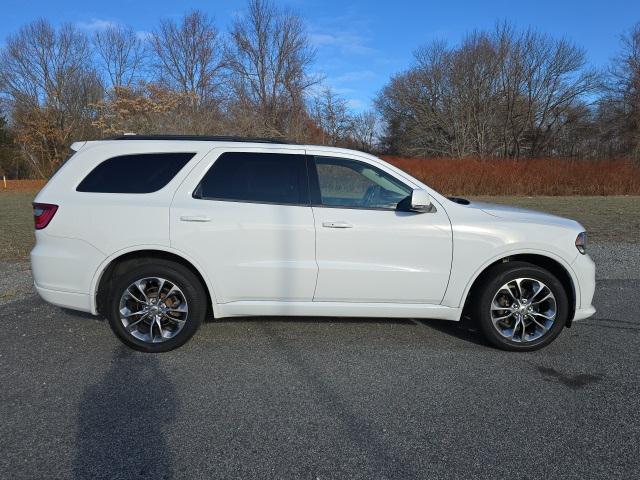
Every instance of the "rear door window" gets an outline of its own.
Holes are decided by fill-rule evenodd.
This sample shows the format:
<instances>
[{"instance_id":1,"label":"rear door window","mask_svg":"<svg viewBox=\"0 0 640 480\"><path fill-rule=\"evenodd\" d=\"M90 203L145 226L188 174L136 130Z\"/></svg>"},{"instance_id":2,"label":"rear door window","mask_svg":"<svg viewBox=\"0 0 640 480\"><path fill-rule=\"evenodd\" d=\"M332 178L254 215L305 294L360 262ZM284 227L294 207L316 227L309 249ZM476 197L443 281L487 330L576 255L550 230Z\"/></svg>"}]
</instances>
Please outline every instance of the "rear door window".
<instances>
[{"instance_id":1,"label":"rear door window","mask_svg":"<svg viewBox=\"0 0 640 480\"><path fill-rule=\"evenodd\" d=\"M219 157L206 174L194 193L194 198L262 203L301 205L309 205L308 181L305 156L296 154L233 152L226 152Z\"/></svg>"},{"instance_id":2,"label":"rear door window","mask_svg":"<svg viewBox=\"0 0 640 480\"><path fill-rule=\"evenodd\" d=\"M119 193L141 194L155 192L166 186L185 165L194 157L196 153L151 153L116 156L104 161L94 168L82 181L78 186L76 190L80 192Z\"/></svg>"}]
</instances>

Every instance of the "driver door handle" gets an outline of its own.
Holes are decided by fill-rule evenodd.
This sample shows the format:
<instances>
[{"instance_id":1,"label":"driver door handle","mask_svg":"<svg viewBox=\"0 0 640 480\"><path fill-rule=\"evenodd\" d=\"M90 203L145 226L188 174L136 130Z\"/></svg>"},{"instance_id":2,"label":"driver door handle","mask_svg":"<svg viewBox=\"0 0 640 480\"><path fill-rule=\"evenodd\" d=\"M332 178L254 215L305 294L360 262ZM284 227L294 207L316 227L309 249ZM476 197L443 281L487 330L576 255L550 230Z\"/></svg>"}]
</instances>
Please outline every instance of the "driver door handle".
<instances>
[{"instance_id":1,"label":"driver door handle","mask_svg":"<svg viewBox=\"0 0 640 480\"><path fill-rule=\"evenodd\" d=\"M206 216L194 215L182 215L181 217L180 215L180 220L186 222L210 222L211 220L210 218Z\"/></svg>"},{"instance_id":2,"label":"driver door handle","mask_svg":"<svg viewBox=\"0 0 640 480\"><path fill-rule=\"evenodd\" d=\"M353 226L347 222L341 221L334 221L332 222L324 222L323 221L322 226L326 228L352 228Z\"/></svg>"}]
</instances>

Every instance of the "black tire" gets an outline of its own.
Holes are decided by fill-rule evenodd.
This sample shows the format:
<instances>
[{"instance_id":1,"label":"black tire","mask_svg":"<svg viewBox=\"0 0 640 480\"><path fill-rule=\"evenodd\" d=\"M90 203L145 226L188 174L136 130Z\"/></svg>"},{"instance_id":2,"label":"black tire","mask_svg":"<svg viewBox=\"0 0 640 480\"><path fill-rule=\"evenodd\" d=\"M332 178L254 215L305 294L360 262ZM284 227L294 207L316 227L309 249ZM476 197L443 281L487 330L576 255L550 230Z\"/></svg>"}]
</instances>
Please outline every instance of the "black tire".
<instances>
[{"instance_id":1,"label":"black tire","mask_svg":"<svg viewBox=\"0 0 640 480\"><path fill-rule=\"evenodd\" d=\"M477 322L486 340L497 348L510 351L533 351L544 347L550 343L558 336L565 326L569 312L569 305L567 293L561 282L552 274L548 271L535 265L520 261L515 261L497 264L482 275L473 296L471 313L473 320ZM533 341L521 342L514 341L500 334L494 325L491 316L491 306L494 296L503 285L518 278L526 278L541 281L549 288L555 297L556 303L556 317L551 327L541 336Z\"/></svg>"},{"instance_id":2,"label":"black tire","mask_svg":"<svg viewBox=\"0 0 640 480\"><path fill-rule=\"evenodd\" d=\"M141 258L128 261L117 267L114 272L114 277L111 282L107 300L106 309L107 316L111 329L124 344L138 351L154 353L165 352L178 348L188 341L196 332L204 320L207 312L207 296L199 278L187 268L179 263L157 258ZM180 331L172 338L156 343L146 342L135 337L127 331L120 318L120 298L128 287L138 280L150 277L156 277L166 279L178 287L185 296L188 306L188 315Z\"/></svg>"}]
</instances>

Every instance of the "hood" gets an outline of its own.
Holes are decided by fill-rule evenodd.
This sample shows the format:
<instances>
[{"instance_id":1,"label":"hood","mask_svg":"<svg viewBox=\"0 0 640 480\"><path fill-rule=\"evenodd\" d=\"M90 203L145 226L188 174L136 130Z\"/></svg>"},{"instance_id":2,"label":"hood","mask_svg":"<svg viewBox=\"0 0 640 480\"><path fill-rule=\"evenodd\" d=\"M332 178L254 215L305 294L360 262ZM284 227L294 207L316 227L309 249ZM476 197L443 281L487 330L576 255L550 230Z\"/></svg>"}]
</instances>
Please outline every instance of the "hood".
<instances>
[{"instance_id":1,"label":"hood","mask_svg":"<svg viewBox=\"0 0 640 480\"><path fill-rule=\"evenodd\" d=\"M504 205L479 202L471 202L467 208L472 208L480 210L495 217L526 222L544 224L549 224L583 231L584 229L579 223L573 220L558 216L538 211Z\"/></svg>"}]
</instances>

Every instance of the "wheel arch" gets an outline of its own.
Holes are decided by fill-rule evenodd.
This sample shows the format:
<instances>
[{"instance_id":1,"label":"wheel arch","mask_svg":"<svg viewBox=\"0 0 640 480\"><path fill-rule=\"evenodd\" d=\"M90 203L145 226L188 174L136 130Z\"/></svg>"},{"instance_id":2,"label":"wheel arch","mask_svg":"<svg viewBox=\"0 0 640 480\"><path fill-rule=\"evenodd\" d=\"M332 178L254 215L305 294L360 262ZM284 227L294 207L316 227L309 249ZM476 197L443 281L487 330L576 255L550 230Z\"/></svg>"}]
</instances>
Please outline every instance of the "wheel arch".
<instances>
[{"instance_id":1,"label":"wheel arch","mask_svg":"<svg viewBox=\"0 0 640 480\"><path fill-rule=\"evenodd\" d=\"M93 280L91 292L92 310L93 314L99 314L104 311L104 304L109 287L109 283L118 266L129 260L139 258L155 258L172 261L179 263L189 269L200 281L204 289L207 296L207 302L208 308L213 315L217 317L217 306L215 293L211 284L208 278L202 269L198 266L196 262L189 258L181 252L166 247L150 246L136 248L120 251L107 258L99 267Z\"/></svg>"},{"instance_id":2,"label":"wheel arch","mask_svg":"<svg viewBox=\"0 0 640 480\"><path fill-rule=\"evenodd\" d=\"M517 253L504 256L490 263L482 268L468 288L464 298L463 311L463 315L468 312L473 296L478 289L484 278L489 272L491 268L498 264L514 261L521 261L526 262L544 269L556 276L565 289L569 302L569 315L567 321L567 326L571 326L577 305L576 303L578 296L577 286L569 267L565 266L559 261L549 256L536 253Z\"/></svg>"}]
</instances>

